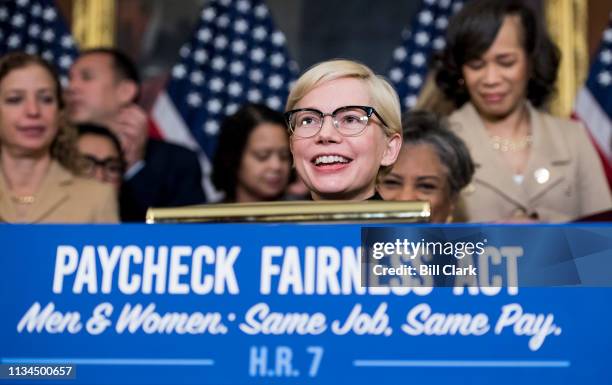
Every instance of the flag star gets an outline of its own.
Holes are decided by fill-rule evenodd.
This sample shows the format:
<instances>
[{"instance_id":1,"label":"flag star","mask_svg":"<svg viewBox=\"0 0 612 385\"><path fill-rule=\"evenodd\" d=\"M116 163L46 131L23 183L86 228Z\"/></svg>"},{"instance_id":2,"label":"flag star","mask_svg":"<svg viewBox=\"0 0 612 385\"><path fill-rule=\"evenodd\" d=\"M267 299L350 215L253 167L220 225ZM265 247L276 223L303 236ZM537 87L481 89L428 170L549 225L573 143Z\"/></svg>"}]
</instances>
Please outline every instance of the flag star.
<instances>
[{"instance_id":1,"label":"flag star","mask_svg":"<svg viewBox=\"0 0 612 385\"><path fill-rule=\"evenodd\" d=\"M9 47L14 48L18 47L21 43L21 39L20 38L17 34L12 34L9 38L7 44Z\"/></svg>"},{"instance_id":2,"label":"flag star","mask_svg":"<svg viewBox=\"0 0 612 385\"><path fill-rule=\"evenodd\" d=\"M208 120L205 124L204 129L205 133L211 136L215 136L218 134L219 130L219 125L216 121L210 120Z\"/></svg>"},{"instance_id":3,"label":"flag star","mask_svg":"<svg viewBox=\"0 0 612 385\"><path fill-rule=\"evenodd\" d=\"M282 46L285 42L285 38L283 33L279 31L275 31L272 35L271 40L272 38L272 43L278 46Z\"/></svg>"},{"instance_id":4,"label":"flag star","mask_svg":"<svg viewBox=\"0 0 612 385\"><path fill-rule=\"evenodd\" d=\"M249 11L251 7L250 4L251 3L247 0L241 0L237 2L236 7L240 12L245 13Z\"/></svg>"},{"instance_id":5,"label":"flag star","mask_svg":"<svg viewBox=\"0 0 612 385\"><path fill-rule=\"evenodd\" d=\"M433 46L435 50L441 50L445 48L446 43L443 37L440 36L440 37L435 38L433 42Z\"/></svg>"},{"instance_id":6,"label":"flag star","mask_svg":"<svg viewBox=\"0 0 612 385\"><path fill-rule=\"evenodd\" d=\"M228 87L228 93L232 96L236 97L240 95L242 91L242 87L239 83L234 81L235 82L231 82Z\"/></svg>"},{"instance_id":7,"label":"flag star","mask_svg":"<svg viewBox=\"0 0 612 385\"><path fill-rule=\"evenodd\" d=\"M39 17L42 13L42 6L39 4L34 4L31 8L31 12L32 16L37 17Z\"/></svg>"},{"instance_id":8,"label":"flag star","mask_svg":"<svg viewBox=\"0 0 612 385\"><path fill-rule=\"evenodd\" d=\"M172 72L173 77L177 78L178 79L182 79L186 74L186 70L185 66L181 64L178 64L173 67Z\"/></svg>"},{"instance_id":9,"label":"flag star","mask_svg":"<svg viewBox=\"0 0 612 385\"><path fill-rule=\"evenodd\" d=\"M191 82L198 86L202 84L203 84L205 78L202 72L200 71L193 71L190 76L190 78Z\"/></svg>"},{"instance_id":10,"label":"flag star","mask_svg":"<svg viewBox=\"0 0 612 385\"><path fill-rule=\"evenodd\" d=\"M34 44L27 44L25 48L25 52L31 55L34 55L38 53L38 49L36 45Z\"/></svg>"},{"instance_id":11,"label":"flag star","mask_svg":"<svg viewBox=\"0 0 612 385\"><path fill-rule=\"evenodd\" d=\"M602 72L598 74L598 80L599 84L605 87L609 86L612 82L612 75L607 71L602 71Z\"/></svg>"},{"instance_id":12,"label":"flag star","mask_svg":"<svg viewBox=\"0 0 612 385\"><path fill-rule=\"evenodd\" d=\"M253 49L251 52L251 59L256 62L261 62L265 58L265 54L264 50L258 47L258 48Z\"/></svg>"},{"instance_id":13,"label":"flag star","mask_svg":"<svg viewBox=\"0 0 612 385\"><path fill-rule=\"evenodd\" d=\"M230 72L231 74L236 76L240 75L244 72L245 68L244 64L242 62L238 61L235 61L230 64Z\"/></svg>"},{"instance_id":14,"label":"flag star","mask_svg":"<svg viewBox=\"0 0 612 385\"><path fill-rule=\"evenodd\" d=\"M445 30L448 25L448 20L446 17L442 16L441 16L437 18L435 23L436 27L437 28L441 30Z\"/></svg>"},{"instance_id":15,"label":"flag star","mask_svg":"<svg viewBox=\"0 0 612 385\"><path fill-rule=\"evenodd\" d=\"M446 9L450 6L451 0L440 0L439 5L441 8Z\"/></svg>"},{"instance_id":16,"label":"flag star","mask_svg":"<svg viewBox=\"0 0 612 385\"><path fill-rule=\"evenodd\" d=\"M54 40L55 36L55 34L54 32L50 27L43 32L42 39L47 42L50 42Z\"/></svg>"},{"instance_id":17,"label":"flag star","mask_svg":"<svg viewBox=\"0 0 612 385\"><path fill-rule=\"evenodd\" d=\"M238 19L234 24L234 30L238 33L242 34L246 32L248 30L249 26L247 21L243 19Z\"/></svg>"},{"instance_id":18,"label":"flag star","mask_svg":"<svg viewBox=\"0 0 612 385\"><path fill-rule=\"evenodd\" d=\"M71 36L69 35L64 35L61 39L61 45L65 48L71 48L74 46L74 42Z\"/></svg>"},{"instance_id":19,"label":"flag star","mask_svg":"<svg viewBox=\"0 0 612 385\"><path fill-rule=\"evenodd\" d=\"M395 49L393 54L394 58L398 61L403 61L407 55L407 52L405 48L400 46L401 47L399 47Z\"/></svg>"},{"instance_id":20,"label":"flag star","mask_svg":"<svg viewBox=\"0 0 612 385\"><path fill-rule=\"evenodd\" d=\"M228 39L224 36L217 36L214 41L214 46L218 49L224 49L228 44Z\"/></svg>"},{"instance_id":21,"label":"flag star","mask_svg":"<svg viewBox=\"0 0 612 385\"><path fill-rule=\"evenodd\" d=\"M285 60L284 55L283 55L280 53L275 53L270 57L270 61L273 67L280 67L284 64Z\"/></svg>"},{"instance_id":22,"label":"flag star","mask_svg":"<svg viewBox=\"0 0 612 385\"><path fill-rule=\"evenodd\" d=\"M60 83L62 87L63 88L67 88L69 85L69 80L67 76L61 75L60 78Z\"/></svg>"},{"instance_id":23,"label":"flag star","mask_svg":"<svg viewBox=\"0 0 612 385\"><path fill-rule=\"evenodd\" d=\"M605 30L604 35L604 40L607 42L612 43L612 28L609 28Z\"/></svg>"},{"instance_id":24,"label":"flag star","mask_svg":"<svg viewBox=\"0 0 612 385\"><path fill-rule=\"evenodd\" d=\"M272 96L266 99L266 105L272 109L277 110L281 108L281 103L282 105L280 98L277 96Z\"/></svg>"},{"instance_id":25,"label":"flag star","mask_svg":"<svg viewBox=\"0 0 612 385\"><path fill-rule=\"evenodd\" d=\"M217 99L211 99L207 104L207 110L212 113L215 114L217 114L222 109L222 105L220 101Z\"/></svg>"},{"instance_id":26,"label":"flag star","mask_svg":"<svg viewBox=\"0 0 612 385\"><path fill-rule=\"evenodd\" d=\"M601 61L605 64L609 64L612 63L612 52L610 49L606 49L601 52L600 57Z\"/></svg>"},{"instance_id":27,"label":"flag star","mask_svg":"<svg viewBox=\"0 0 612 385\"><path fill-rule=\"evenodd\" d=\"M59 66L62 68L67 69L71 66L73 61L70 55L65 54L61 56L59 60Z\"/></svg>"},{"instance_id":28,"label":"flag star","mask_svg":"<svg viewBox=\"0 0 612 385\"><path fill-rule=\"evenodd\" d=\"M212 32L207 28L203 28L199 30L197 34L197 39L205 43L209 42L211 40L212 36Z\"/></svg>"},{"instance_id":29,"label":"flag star","mask_svg":"<svg viewBox=\"0 0 612 385\"><path fill-rule=\"evenodd\" d=\"M229 25L230 21L230 19L225 15L221 15L223 16L218 17L216 21L217 26L221 28L225 28Z\"/></svg>"},{"instance_id":30,"label":"flag star","mask_svg":"<svg viewBox=\"0 0 612 385\"><path fill-rule=\"evenodd\" d=\"M8 17L9 16L8 11L5 7L1 7L0 10L0 21L5 21Z\"/></svg>"},{"instance_id":31,"label":"flag star","mask_svg":"<svg viewBox=\"0 0 612 385\"><path fill-rule=\"evenodd\" d=\"M283 80L281 76L277 74L270 76L270 78L268 80L268 85L273 89L279 89L281 88L283 84Z\"/></svg>"},{"instance_id":32,"label":"flag star","mask_svg":"<svg viewBox=\"0 0 612 385\"><path fill-rule=\"evenodd\" d=\"M214 92L219 92L223 89L225 85L222 79L218 77L214 77L209 83L209 89Z\"/></svg>"},{"instance_id":33,"label":"flag star","mask_svg":"<svg viewBox=\"0 0 612 385\"><path fill-rule=\"evenodd\" d=\"M263 4L261 4L255 7L255 15L256 17L261 19L268 15L268 11L267 7Z\"/></svg>"},{"instance_id":34,"label":"flag star","mask_svg":"<svg viewBox=\"0 0 612 385\"><path fill-rule=\"evenodd\" d=\"M212 8L207 8L202 11L202 17L203 21L207 22L211 22L216 16L216 11Z\"/></svg>"},{"instance_id":35,"label":"flag star","mask_svg":"<svg viewBox=\"0 0 612 385\"><path fill-rule=\"evenodd\" d=\"M298 72L299 70L299 66L297 62L293 60L290 60L289 63L289 69L294 72Z\"/></svg>"},{"instance_id":36,"label":"flag star","mask_svg":"<svg viewBox=\"0 0 612 385\"><path fill-rule=\"evenodd\" d=\"M41 29L39 25L37 24L31 24L28 29L28 33L31 37L36 38L38 37L41 31Z\"/></svg>"},{"instance_id":37,"label":"flag star","mask_svg":"<svg viewBox=\"0 0 612 385\"><path fill-rule=\"evenodd\" d=\"M418 17L419 18L419 22L424 25L429 25L433 21L433 17L431 12L426 10L420 13Z\"/></svg>"},{"instance_id":38,"label":"flag star","mask_svg":"<svg viewBox=\"0 0 612 385\"><path fill-rule=\"evenodd\" d=\"M48 61L52 61L54 58L54 56L52 52L48 50L44 52L43 51L42 56L43 58Z\"/></svg>"},{"instance_id":39,"label":"flag star","mask_svg":"<svg viewBox=\"0 0 612 385\"><path fill-rule=\"evenodd\" d=\"M232 0L219 0L219 2L222 6L227 7L230 5Z\"/></svg>"},{"instance_id":40,"label":"flag star","mask_svg":"<svg viewBox=\"0 0 612 385\"><path fill-rule=\"evenodd\" d=\"M47 7L44 11L43 14L43 18L48 21L53 21L56 17L57 15L55 10L51 7Z\"/></svg>"},{"instance_id":41,"label":"flag star","mask_svg":"<svg viewBox=\"0 0 612 385\"><path fill-rule=\"evenodd\" d=\"M455 4L454 2L452 9L453 7L453 13L457 13L463 7L463 3L461 2L456 2Z\"/></svg>"},{"instance_id":42,"label":"flag star","mask_svg":"<svg viewBox=\"0 0 612 385\"><path fill-rule=\"evenodd\" d=\"M24 7L28 5L29 4L29 0L17 0L17 5L21 7Z\"/></svg>"},{"instance_id":43,"label":"flag star","mask_svg":"<svg viewBox=\"0 0 612 385\"><path fill-rule=\"evenodd\" d=\"M220 71L224 69L226 65L226 62L224 58L220 56L217 56L213 58L211 64L212 68L217 71Z\"/></svg>"},{"instance_id":44,"label":"flag star","mask_svg":"<svg viewBox=\"0 0 612 385\"><path fill-rule=\"evenodd\" d=\"M248 91L247 98L250 102L257 102L261 101L262 96L260 91L256 89L252 89Z\"/></svg>"},{"instance_id":45,"label":"flag star","mask_svg":"<svg viewBox=\"0 0 612 385\"><path fill-rule=\"evenodd\" d=\"M194 59L197 63L202 64L208 59L208 55L205 50L201 49L199 49L195 51L194 55Z\"/></svg>"},{"instance_id":46,"label":"flag star","mask_svg":"<svg viewBox=\"0 0 612 385\"><path fill-rule=\"evenodd\" d=\"M202 102L202 99L198 92L192 92L187 95L187 102L190 106L194 107L198 107L201 106Z\"/></svg>"},{"instance_id":47,"label":"flag star","mask_svg":"<svg viewBox=\"0 0 612 385\"><path fill-rule=\"evenodd\" d=\"M423 46L427 45L429 43L430 39L430 37L428 33L423 31L419 32L415 35L415 41L418 45Z\"/></svg>"},{"instance_id":48,"label":"flag star","mask_svg":"<svg viewBox=\"0 0 612 385\"><path fill-rule=\"evenodd\" d=\"M424 54L419 52L416 53L411 56L411 62L414 66L419 67L423 66L426 62L426 58Z\"/></svg>"},{"instance_id":49,"label":"flag star","mask_svg":"<svg viewBox=\"0 0 612 385\"><path fill-rule=\"evenodd\" d=\"M190 55L191 51L189 45L184 45L180 48L179 53L179 55L184 58L188 57Z\"/></svg>"},{"instance_id":50,"label":"flag star","mask_svg":"<svg viewBox=\"0 0 612 385\"><path fill-rule=\"evenodd\" d=\"M436 0L425 0L425 2L426 4L431 5L435 4Z\"/></svg>"},{"instance_id":51,"label":"flag star","mask_svg":"<svg viewBox=\"0 0 612 385\"><path fill-rule=\"evenodd\" d=\"M242 40L236 40L232 42L232 52L233 52L238 55L240 55L244 53L247 49L247 47L244 41Z\"/></svg>"},{"instance_id":52,"label":"flag star","mask_svg":"<svg viewBox=\"0 0 612 385\"><path fill-rule=\"evenodd\" d=\"M235 113L238 110L239 106L239 105L235 103L230 103L232 104L227 105L225 111L226 115L231 115Z\"/></svg>"},{"instance_id":53,"label":"flag star","mask_svg":"<svg viewBox=\"0 0 612 385\"><path fill-rule=\"evenodd\" d=\"M408 85L413 88L417 88L421 85L422 81L422 79L420 75L416 74L413 74L408 77Z\"/></svg>"},{"instance_id":54,"label":"flag star","mask_svg":"<svg viewBox=\"0 0 612 385\"><path fill-rule=\"evenodd\" d=\"M402 79L404 75L402 70L399 68L396 67L390 70L390 78L393 82L397 83L398 82Z\"/></svg>"},{"instance_id":55,"label":"flag star","mask_svg":"<svg viewBox=\"0 0 612 385\"><path fill-rule=\"evenodd\" d=\"M415 95L411 94L412 95L408 95L404 100L404 104L407 108L411 108L415 106L417 102L417 98Z\"/></svg>"},{"instance_id":56,"label":"flag star","mask_svg":"<svg viewBox=\"0 0 612 385\"><path fill-rule=\"evenodd\" d=\"M11 24L16 27L22 27L25 23L25 17L21 14L16 14L12 17L11 22Z\"/></svg>"},{"instance_id":57,"label":"flag star","mask_svg":"<svg viewBox=\"0 0 612 385\"><path fill-rule=\"evenodd\" d=\"M252 34L253 34L253 38L260 41L265 39L267 35L267 31L265 27L261 26L257 26L259 27L254 28Z\"/></svg>"},{"instance_id":58,"label":"flag star","mask_svg":"<svg viewBox=\"0 0 612 385\"><path fill-rule=\"evenodd\" d=\"M249 75L249 79L254 82L257 83L262 81L263 79L263 74L261 70L257 69L254 69L250 71Z\"/></svg>"}]
</instances>

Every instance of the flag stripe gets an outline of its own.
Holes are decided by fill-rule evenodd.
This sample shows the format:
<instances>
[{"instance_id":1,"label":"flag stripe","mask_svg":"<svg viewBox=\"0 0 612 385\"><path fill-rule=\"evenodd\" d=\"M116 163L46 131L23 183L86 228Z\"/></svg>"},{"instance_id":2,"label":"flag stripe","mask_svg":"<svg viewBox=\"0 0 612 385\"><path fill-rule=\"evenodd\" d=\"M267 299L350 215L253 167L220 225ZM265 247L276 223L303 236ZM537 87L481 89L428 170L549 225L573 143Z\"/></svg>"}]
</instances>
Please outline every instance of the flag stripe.
<instances>
[{"instance_id":1,"label":"flag stripe","mask_svg":"<svg viewBox=\"0 0 612 385\"><path fill-rule=\"evenodd\" d=\"M579 92L576 101L576 114L586 125L601 151L604 153L608 160L612 161L612 126L606 113L604 112L596 99L594 99L588 88L582 88Z\"/></svg>"}]
</instances>

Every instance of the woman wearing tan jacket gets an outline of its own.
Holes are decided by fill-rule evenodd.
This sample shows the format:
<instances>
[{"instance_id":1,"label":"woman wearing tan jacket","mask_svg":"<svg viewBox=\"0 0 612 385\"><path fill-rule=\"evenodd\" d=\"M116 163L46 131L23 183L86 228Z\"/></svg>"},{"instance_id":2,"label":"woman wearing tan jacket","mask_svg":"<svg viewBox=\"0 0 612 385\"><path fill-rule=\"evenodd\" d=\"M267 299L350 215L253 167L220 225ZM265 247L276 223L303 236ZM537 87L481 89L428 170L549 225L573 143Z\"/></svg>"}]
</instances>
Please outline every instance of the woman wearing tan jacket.
<instances>
[{"instance_id":1,"label":"woman wearing tan jacket","mask_svg":"<svg viewBox=\"0 0 612 385\"><path fill-rule=\"evenodd\" d=\"M60 83L52 68L44 61L38 57L21 53L13 53L5 56L0 62L0 221L18 223L110 223L118 221L116 195L111 186L78 176L81 167L76 147L76 132L74 128L62 123L62 104Z\"/></svg>"},{"instance_id":2,"label":"woman wearing tan jacket","mask_svg":"<svg viewBox=\"0 0 612 385\"><path fill-rule=\"evenodd\" d=\"M447 34L447 45L438 62L437 84L461 108L450 115L451 127L468 144L476 169L473 181L463 192L460 204L462 219L472 222L528 222L532 221L562 222L611 208L612 202L600 162L582 126L572 121L556 118L539 110L553 91L559 62L559 54L532 10L520 0L475 0L468 3L450 22Z\"/></svg>"}]
</instances>

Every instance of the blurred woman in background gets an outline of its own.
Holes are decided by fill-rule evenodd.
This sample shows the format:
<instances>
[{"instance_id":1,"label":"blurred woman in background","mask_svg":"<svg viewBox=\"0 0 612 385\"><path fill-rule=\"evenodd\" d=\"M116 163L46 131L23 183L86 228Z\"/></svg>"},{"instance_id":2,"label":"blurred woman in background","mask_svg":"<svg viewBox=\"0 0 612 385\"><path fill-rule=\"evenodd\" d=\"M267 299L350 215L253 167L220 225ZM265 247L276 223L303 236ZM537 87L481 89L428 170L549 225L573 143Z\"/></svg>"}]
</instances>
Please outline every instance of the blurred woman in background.
<instances>
[{"instance_id":1,"label":"blurred woman in background","mask_svg":"<svg viewBox=\"0 0 612 385\"><path fill-rule=\"evenodd\" d=\"M291 148L296 169L299 175L309 189L314 200L348 200L359 201L371 199L382 199L375 188L377 178L387 173L397 157L401 146L400 104L397 94L387 81L373 73L371 69L362 64L347 60L332 60L315 65L303 74L297 81L288 98L285 115L291 135Z\"/></svg>"},{"instance_id":2,"label":"blurred woman in background","mask_svg":"<svg viewBox=\"0 0 612 385\"><path fill-rule=\"evenodd\" d=\"M446 46L438 61L437 83L459 109L450 116L451 128L467 143L476 167L474 181L462 195L467 220L474 222L492 221L509 222L561 222L610 208L612 202L600 162L583 127L575 122L554 117L540 110L554 90L560 55L534 12L523 0L472 0L449 23Z\"/></svg>"},{"instance_id":3,"label":"blurred woman in background","mask_svg":"<svg viewBox=\"0 0 612 385\"><path fill-rule=\"evenodd\" d=\"M222 122L217 148L213 164L212 180L216 187L225 193L224 202L247 202L272 201L282 199L289 183L290 167L290 160L289 139L282 114L260 104L247 104Z\"/></svg>"},{"instance_id":4,"label":"blurred woman in background","mask_svg":"<svg viewBox=\"0 0 612 385\"><path fill-rule=\"evenodd\" d=\"M474 167L468 150L463 141L450 131L444 121L433 113L422 111L413 111L405 114L402 121L403 131L403 145L399 156L390 173L382 178L379 185L379 191L385 200L412 200L429 201L431 209L431 222L442 223L450 221L461 190L468 185L474 172Z\"/></svg>"},{"instance_id":5,"label":"blurred woman in background","mask_svg":"<svg viewBox=\"0 0 612 385\"><path fill-rule=\"evenodd\" d=\"M82 167L76 146L77 130L64 122L63 105L59 81L53 69L43 60L38 57L21 53L14 53L4 56L0 62L0 218L7 222L33 223L46 222L82 222L97 223L118 221L116 197L112 187L79 176Z\"/></svg>"},{"instance_id":6,"label":"blurred woman in background","mask_svg":"<svg viewBox=\"0 0 612 385\"><path fill-rule=\"evenodd\" d=\"M126 163L123 156L121 146L118 137L107 128L103 126L92 124L77 124L78 134L78 140L77 144L79 152L84 159L83 173L88 176L94 178L103 183L109 183L114 186L118 193L120 189L123 176L126 169Z\"/></svg>"}]
</instances>

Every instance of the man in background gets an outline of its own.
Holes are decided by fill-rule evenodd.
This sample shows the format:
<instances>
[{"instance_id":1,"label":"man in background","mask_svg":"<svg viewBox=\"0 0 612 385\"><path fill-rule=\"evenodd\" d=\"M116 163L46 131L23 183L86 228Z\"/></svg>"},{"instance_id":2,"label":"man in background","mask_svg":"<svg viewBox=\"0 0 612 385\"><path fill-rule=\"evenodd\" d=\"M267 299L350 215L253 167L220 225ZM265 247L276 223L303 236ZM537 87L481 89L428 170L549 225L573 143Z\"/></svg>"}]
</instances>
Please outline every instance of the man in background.
<instances>
[{"instance_id":1,"label":"man in background","mask_svg":"<svg viewBox=\"0 0 612 385\"><path fill-rule=\"evenodd\" d=\"M147 207L170 207L205 203L205 196L201 184L202 174L196 153L180 146L149 138L147 114L136 103L139 97L140 89L139 75L132 61L124 54L112 48L99 48L83 52L70 69L70 80L66 95L69 117L74 124L91 123L107 127L116 134L120 141L126 163L126 170L120 194L120 208L121 220L125 222L144 221Z\"/></svg>"}]
</instances>

